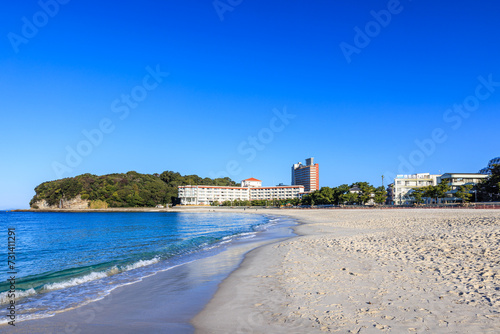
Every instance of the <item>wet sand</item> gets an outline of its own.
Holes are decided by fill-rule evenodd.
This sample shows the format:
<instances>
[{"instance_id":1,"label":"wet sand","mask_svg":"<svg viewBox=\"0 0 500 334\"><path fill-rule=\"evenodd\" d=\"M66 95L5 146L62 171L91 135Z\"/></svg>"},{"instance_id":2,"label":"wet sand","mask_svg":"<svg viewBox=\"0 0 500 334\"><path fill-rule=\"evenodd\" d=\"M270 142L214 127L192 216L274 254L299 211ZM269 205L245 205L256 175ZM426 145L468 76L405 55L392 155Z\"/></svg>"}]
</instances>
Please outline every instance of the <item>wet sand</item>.
<instances>
[{"instance_id":1,"label":"wet sand","mask_svg":"<svg viewBox=\"0 0 500 334\"><path fill-rule=\"evenodd\" d=\"M291 226L296 223L282 218L282 223L263 232L258 233L254 238L242 239L230 243L217 250L202 252L187 260L192 261L144 279L140 282L117 288L103 299L75 309L56 314L53 317L17 322L15 327L6 325L0 326L0 333L103 333L109 334L128 333L193 333L195 329L190 323L191 319L200 312L213 296L221 282L240 265L246 253L255 248L294 236ZM22 299L19 304L22 308Z\"/></svg>"},{"instance_id":2,"label":"wet sand","mask_svg":"<svg viewBox=\"0 0 500 334\"><path fill-rule=\"evenodd\" d=\"M220 333L313 333L317 332L366 333L392 332L397 333L500 333L500 210L438 209L368 210L215 210L233 213L260 213L290 216L303 223L294 229L299 236L277 242L243 243L225 252L161 273L135 284L117 289L101 301L48 318L18 323L15 333L170 333ZM209 212L214 208L200 208L189 211Z\"/></svg>"},{"instance_id":3,"label":"wet sand","mask_svg":"<svg viewBox=\"0 0 500 334\"><path fill-rule=\"evenodd\" d=\"M304 222L295 229L301 236L256 249L249 253L240 267L227 278L208 305L192 322L200 333L312 333L319 332L366 333L392 332L397 333L500 333L500 210L405 209L401 210L276 210L275 214L286 214Z\"/></svg>"}]
</instances>

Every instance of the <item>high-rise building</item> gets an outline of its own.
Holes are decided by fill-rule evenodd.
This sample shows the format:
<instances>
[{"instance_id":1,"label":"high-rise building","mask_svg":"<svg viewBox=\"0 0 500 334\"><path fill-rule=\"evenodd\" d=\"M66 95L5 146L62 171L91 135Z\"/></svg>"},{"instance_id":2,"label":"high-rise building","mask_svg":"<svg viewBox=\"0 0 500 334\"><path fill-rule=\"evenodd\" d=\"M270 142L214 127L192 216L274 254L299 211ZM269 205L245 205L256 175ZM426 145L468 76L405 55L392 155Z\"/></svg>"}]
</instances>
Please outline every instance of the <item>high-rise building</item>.
<instances>
[{"instance_id":1,"label":"high-rise building","mask_svg":"<svg viewBox=\"0 0 500 334\"><path fill-rule=\"evenodd\" d=\"M300 185L304 186L305 193L314 191L319 189L319 165L314 163L314 158L307 158L306 161L306 165L302 165L301 161L292 166L292 172L291 179L292 185Z\"/></svg>"}]
</instances>

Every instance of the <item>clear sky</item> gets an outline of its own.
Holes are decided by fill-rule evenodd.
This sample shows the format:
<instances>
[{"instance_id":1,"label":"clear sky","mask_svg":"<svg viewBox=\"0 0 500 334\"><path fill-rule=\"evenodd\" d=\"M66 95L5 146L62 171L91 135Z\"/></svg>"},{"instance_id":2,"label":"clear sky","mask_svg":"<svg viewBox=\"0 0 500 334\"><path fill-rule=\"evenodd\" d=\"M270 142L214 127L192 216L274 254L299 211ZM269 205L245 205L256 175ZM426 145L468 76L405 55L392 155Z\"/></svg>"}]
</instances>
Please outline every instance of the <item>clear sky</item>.
<instances>
[{"instance_id":1,"label":"clear sky","mask_svg":"<svg viewBox=\"0 0 500 334\"><path fill-rule=\"evenodd\" d=\"M320 187L367 181L380 186L382 175L413 172L477 172L492 158L500 155L498 138L500 94L500 3L496 1L431 1L426 0L376 1L232 0L134 1L108 2L89 0L30 1L4 2L0 16L0 106L2 121L0 136L0 209L27 208L35 188L40 182L87 173L104 174L134 170L143 174L171 170L205 177L227 175L237 181L251 176L263 180L263 185L290 184L290 165L313 156L320 167Z\"/></svg>"}]
</instances>

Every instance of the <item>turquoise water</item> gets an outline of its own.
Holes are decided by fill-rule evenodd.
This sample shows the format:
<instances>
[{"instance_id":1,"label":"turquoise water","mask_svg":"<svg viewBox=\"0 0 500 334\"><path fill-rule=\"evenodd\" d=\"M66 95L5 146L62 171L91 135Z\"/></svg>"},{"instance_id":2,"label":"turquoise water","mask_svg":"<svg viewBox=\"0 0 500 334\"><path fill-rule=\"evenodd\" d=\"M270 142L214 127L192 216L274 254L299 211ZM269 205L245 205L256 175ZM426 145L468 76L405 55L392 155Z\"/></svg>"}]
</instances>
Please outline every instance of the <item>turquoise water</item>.
<instances>
[{"instance_id":1,"label":"turquoise water","mask_svg":"<svg viewBox=\"0 0 500 334\"><path fill-rule=\"evenodd\" d=\"M7 259L7 248L8 228L15 227L16 237L16 302L19 306L17 320L46 317L58 312L87 304L102 298L118 287L138 282L144 278L218 251L235 239L252 238L260 231L273 224L274 218L256 215L181 213L28 213L0 212L0 240L4 239L5 246L0 248L0 258ZM1 271L0 304L8 304L7 260L5 260ZM0 307L0 324L5 322L6 307Z\"/></svg>"}]
</instances>

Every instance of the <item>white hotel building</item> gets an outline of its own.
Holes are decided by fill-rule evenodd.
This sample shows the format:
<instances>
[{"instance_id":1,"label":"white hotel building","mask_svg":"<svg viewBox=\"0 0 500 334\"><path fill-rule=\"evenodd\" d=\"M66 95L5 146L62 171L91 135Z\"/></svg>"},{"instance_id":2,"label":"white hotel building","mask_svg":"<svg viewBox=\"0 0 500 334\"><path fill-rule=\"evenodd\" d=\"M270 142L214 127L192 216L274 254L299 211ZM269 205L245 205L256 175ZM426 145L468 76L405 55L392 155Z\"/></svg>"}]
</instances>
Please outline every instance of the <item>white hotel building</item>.
<instances>
[{"instance_id":1,"label":"white hotel building","mask_svg":"<svg viewBox=\"0 0 500 334\"><path fill-rule=\"evenodd\" d=\"M394 179L394 183L393 198L394 204L399 205L407 203L412 203L412 199L408 197L408 192L413 189L432 185L433 187L439 183L438 179L441 175L426 173L416 173L418 174L404 175L399 175Z\"/></svg>"},{"instance_id":2,"label":"white hotel building","mask_svg":"<svg viewBox=\"0 0 500 334\"><path fill-rule=\"evenodd\" d=\"M394 181L393 196L393 200L395 205L410 204L414 201L411 197L410 190L432 185L435 186L443 182L447 183L452 189L446 193L446 197L442 201L446 202L453 201L455 202L460 200L454 196L459 187L463 185L475 185L488 177L488 175L477 173L447 173L440 175L441 174L417 173L419 174L405 175L398 175Z\"/></svg>"},{"instance_id":3,"label":"white hotel building","mask_svg":"<svg viewBox=\"0 0 500 334\"><path fill-rule=\"evenodd\" d=\"M196 185L178 186L178 195L182 205L209 205L216 201L220 203L225 201L244 200L252 201L253 200L262 200L285 199L299 198L304 192L304 185L286 186L262 187L262 181L254 178L241 181L241 187L226 187L214 186Z\"/></svg>"}]
</instances>

